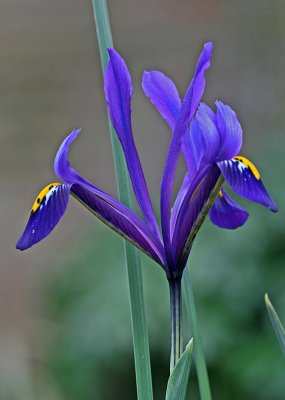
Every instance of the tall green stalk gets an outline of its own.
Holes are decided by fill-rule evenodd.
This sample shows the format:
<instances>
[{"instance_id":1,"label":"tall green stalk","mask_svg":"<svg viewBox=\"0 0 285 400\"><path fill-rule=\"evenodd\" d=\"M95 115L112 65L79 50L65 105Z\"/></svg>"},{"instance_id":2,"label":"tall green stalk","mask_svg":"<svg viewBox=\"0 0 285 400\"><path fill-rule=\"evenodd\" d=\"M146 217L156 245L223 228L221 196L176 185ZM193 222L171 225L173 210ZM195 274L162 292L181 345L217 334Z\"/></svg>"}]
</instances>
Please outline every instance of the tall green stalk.
<instances>
[{"instance_id":1,"label":"tall green stalk","mask_svg":"<svg viewBox=\"0 0 285 400\"><path fill-rule=\"evenodd\" d=\"M190 328L193 334L194 345L193 348L194 358L198 377L200 396L202 400L210 400L212 399L206 363L204 354L202 341L197 314L194 297L192 289L191 279L189 265L185 269L183 275L183 286L185 297L186 310L187 314L190 324Z\"/></svg>"},{"instance_id":2,"label":"tall green stalk","mask_svg":"<svg viewBox=\"0 0 285 400\"><path fill-rule=\"evenodd\" d=\"M138 400L153 400L148 335L146 323L142 277L141 269L140 256L137 250L130 244L125 241L125 249L129 286L130 301L132 325L133 340L137 390ZM113 151L119 197L122 202L130 208L134 208L133 198L129 176L121 146L109 118L109 126ZM92 0L98 41L103 73L104 73L108 59L107 48L113 46L108 10L106 0Z\"/></svg>"}]
</instances>

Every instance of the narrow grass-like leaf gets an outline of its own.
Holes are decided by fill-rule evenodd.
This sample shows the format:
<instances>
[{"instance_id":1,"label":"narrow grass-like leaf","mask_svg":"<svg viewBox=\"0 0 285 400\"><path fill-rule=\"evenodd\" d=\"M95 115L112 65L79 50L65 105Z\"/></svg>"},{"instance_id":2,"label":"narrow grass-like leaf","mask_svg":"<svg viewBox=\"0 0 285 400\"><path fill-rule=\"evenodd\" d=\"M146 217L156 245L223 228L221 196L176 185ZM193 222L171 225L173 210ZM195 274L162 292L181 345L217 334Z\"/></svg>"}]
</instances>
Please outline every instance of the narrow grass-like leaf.
<instances>
[{"instance_id":1,"label":"narrow grass-like leaf","mask_svg":"<svg viewBox=\"0 0 285 400\"><path fill-rule=\"evenodd\" d=\"M265 295L265 302L268 313L273 327L278 340L283 353L285 356L285 331L283 326L279 318L277 313L274 308L269 298L267 292Z\"/></svg>"},{"instance_id":2,"label":"narrow grass-like leaf","mask_svg":"<svg viewBox=\"0 0 285 400\"><path fill-rule=\"evenodd\" d=\"M130 244L125 242L125 247L129 287L133 339L135 363L137 391L138 400L153 400L148 335L146 323L141 266L139 252ZM119 197L122 202L130 208L134 208L134 203L129 176L121 146L109 118L109 126L113 151ZM108 59L107 48L113 46L110 24L106 0L92 0L96 27L103 73L104 73Z\"/></svg>"},{"instance_id":3,"label":"narrow grass-like leaf","mask_svg":"<svg viewBox=\"0 0 285 400\"><path fill-rule=\"evenodd\" d=\"M206 363L203 350L203 346L202 341L197 315L192 288L191 281L189 265L184 269L183 280L183 285L185 297L186 312L190 323L190 328L193 333L193 337L195 345L194 348L194 359L198 377L200 396L201 400L212 400Z\"/></svg>"},{"instance_id":4,"label":"narrow grass-like leaf","mask_svg":"<svg viewBox=\"0 0 285 400\"><path fill-rule=\"evenodd\" d=\"M192 361L193 339L191 339L187 346L185 350L182 354L174 368L169 378L167 388L166 396L166 400L185 400L188 384L191 365Z\"/></svg>"}]
</instances>

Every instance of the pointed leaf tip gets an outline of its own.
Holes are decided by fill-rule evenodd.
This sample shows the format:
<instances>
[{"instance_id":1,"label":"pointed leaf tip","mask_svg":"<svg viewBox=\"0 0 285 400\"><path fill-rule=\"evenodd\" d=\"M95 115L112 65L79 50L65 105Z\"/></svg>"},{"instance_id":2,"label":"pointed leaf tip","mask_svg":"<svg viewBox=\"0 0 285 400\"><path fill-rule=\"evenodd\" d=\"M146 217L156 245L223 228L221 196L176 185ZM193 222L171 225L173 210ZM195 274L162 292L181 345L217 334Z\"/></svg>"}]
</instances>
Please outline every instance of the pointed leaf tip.
<instances>
[{"instance_id":1,"label":"pointed leaf tip","mask_svg":"<svg viewBox=\"0 0 285 400\"><path fill-rule=\"evenodd\" d=\"M188 349L191 353L193 350L193 339L192 337L186 347L186 349Z\"/></svg>"},{"instance_id":2,"label":"pointed leaf tip","mask_svg":"<svg viewBox=\"0 0 285 400\"><path fill-rule=\"evenodd\" d=\"M265 295L265 302L268 313L274 330L282 351L285 356L285 331L283 326L276 311L271 302L267 293Z\"/></svg>"},{"instance_id":3,"label":"pointed leaf tip","mask_svg":"<svg viewBox=\"0 0 285 400\"><path fill-rule=\"evenodd\" d=\"M193 337L187 345L185 349L177 363L172 371L168 381L166 396L166 400L185 400L188 385L190 370L192 361L193 341Z\"/></svg>"}]
</instances>

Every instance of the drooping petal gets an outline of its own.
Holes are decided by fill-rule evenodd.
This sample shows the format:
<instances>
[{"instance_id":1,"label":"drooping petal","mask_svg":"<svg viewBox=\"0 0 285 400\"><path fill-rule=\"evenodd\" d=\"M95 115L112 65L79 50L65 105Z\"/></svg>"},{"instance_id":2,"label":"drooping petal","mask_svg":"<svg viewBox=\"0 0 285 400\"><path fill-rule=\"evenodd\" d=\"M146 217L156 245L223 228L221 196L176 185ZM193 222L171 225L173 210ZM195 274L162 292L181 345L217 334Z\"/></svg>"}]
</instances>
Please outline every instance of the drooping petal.
<instances>
[{"instance_id":1,"label":"drooping petal","mask_svg":"<svg viewBox=\"0 0 285 400\"><path fill-rule=\"evenodd\" d=\"M137 150L134 141L131 124L131 97L132 91L131 78L125 62L116 51L112 49L108 49L110 59L109 60L105 73L104 87L107 104L111 120L122 146L125 156L134 192L139 205L147 223L156 235L160 238L160 234L155 216L153 210L145 180Z\"/></svg>"},{"instance_id":2,"label":"drooping petal","mask_svg":"<svg viewBox=\"0 0 285 400\"><path fill-rule=\"evenodd\" d=\"M86 208L94 214L103 222L126 239L139 248L164 267L165 263L164 250L161 244L156 237L152 233L146 224L135 214L129 209L120 203L116 204L115 202L110 203L106 200L106 196L102 195L99 191L84 184L72 184L71 192L75 198L81 202Z\"/></svg>"},{"instance_id":3,"label":"drooping petal","mask_svg":"<svg viewBox=\"0 0 285 400\"><path fill-rule=\"evenodd\" d=\"M162 73L158 71L144 71L142 81L142 86L144 91L146 95L154 105L163 118L164 118L169 125L173 131L176 121L177 117L179 113L181 104L181 100L179 94L175 85L172 80Z\"/></svg>"},{"instance_id":4,"label":"drooping petal","mask_svg":"<svg viewBox=\"0 0 285 400\"><path fill-rule=\"evenodd\" d=\"M223 160L230 159L238 154L241 148L242 144L242 130L239 122L237 118L236 114L229 106L224 104L220 101L216 101L217 113L217 124L220 136L221 147L219 153L219 160Z\"/></svg>"},{"instance_id":5,"label":"drooping petal","mask_svg":"<svg viewBox=\"0 0 285 400\"><path fill-rule=\"evenodd\" d=\"M74 130L62 143L57 153L54 165L55 171L59 178L63 179L67 182L73 184L72 188L72 192L79 198L81 198L85 192L88 198L93 198L93 210L102 220L106 220L108 225L112 224L114 229L120 233L123 232L125 236L131 238L131 242L136 239L132 236L132 229L141 231L144 237L149 239L150 245L156 250L144 249L155 258L154 253L160 254L156 259L164 260L164 250L161 242L153 232L136 214L123 204L95 186L84 178L75 170L71 166L68 160L68 153L70 145L76 138L80 131L81 130ZM104 205L104 214L100 214L97 209L95 211L95 200L103 211L102 205ZM122 218L123 223L118 225L120 221L119 215L122 215L121 220ZM129 228L124 231L124 226ZM86 201L82 198L83 203L86 203ZM143 247L141 243L138 243L139 246ZM114 219L113 223L110 219Z\"/></svg>"},{"instance_id":6,"label":"drooping petal","mask_svg":"<svg viewBox=\"0 0 285 400\"><path fill-rule=\"evenodd\" d=\"M230 229L235 229L245 224L249 216L248 212L239 205L226 193L224 189L222 189L216 199L209 213L210 218L213 223L221 228Z\"/></svg>"},{"instance_id":7,"label":"drooping petal","mask_svg":"<svg viewBox=\"0 0 285 400\"><path fill-rule=\"evenodd\" d=\"M80 202L101 220L122 236L133 243L160 264L165 264L164 252L161 243L157 241L156 237L152 240L153 236L144 222L137 217L133 212L124 206L116 207L115 201L113 204L108 203L104 197L100 196L100 192L85 184L65 184L53 183L46 186L39 194L32 208L31 214L23 234L17 243L16 247L21 250L25 250L42 240L51 233L65 212L67 207L70 193L74 195Z\"/></svg>"},{"instance_id":8,"label":"drooping petal","mask_svg":"<svg viewBox=\"0 0 285 400\"><path fill-rule=\"evenodd\" d=\"M20 250L24 250L39 242L51 233L65 212L68 204L70 189L71 185L67 184L62 184L54 183L46 186L38 196L32 208L31 214L28 221L25 229L22 235L16 244L16 248Z\"/></svg>"},{"instance_id":9,"label":"drooping petal","mask_svg":"<svg viewBox=\"0 0 285 400\"><path fill-rule=\"evenodd\" d=\"M168 258L169 264L173 264L171 247L170 226L170 219L171 197L175 173L178 159L181 148L182 139L187 129L187 127L195 112L202 97L205 86L205 71L209 68L212 49L212 43L207 43L204 47L202 52L199 58L194 76L184 98L175 126L171 142L169 148L161 186L161 220L164 242Z\"/></svg>"},{"instance_id":10,"label":"drooping petal","mask_svg":"<svg viewBox=\"0 0 285 400\"><path fill-rule=\"evenodd\" d=\"M267 192L261 180L260 174L256 168L249 160L244 157L239 156L229 160L224 161L217 163L225 179L232 189L239 195L253 201L261 204L265 206L274 212L278 211L278 207L274 201Z\"/></svg>"},{"instance_id":11,"label":"drooping petal","mask_svg":"<svg viewBox=\"0 0 285 400\"><path fill-rule=\"evenodd\" d=\"M71 144L76 138L80 131L81 130L73 130L70 135L65 138L58 151L56 156L54 165L55 171L58 177L64 180L69 183L82 185L91 191L95 195L103 201L107 203L110 207L115 209L122 214L126 214L127 218L132 219L140 228L140 229L145 231L145 234L148 234L153 242L155 243L156 247L160 249L161 253L163 253L163 248L162 243L145 224L137 215L119 201L114 198L103 191L99 189L80 175L77 171L72 168L68 160L68 154L69 148Z\"/></svg>"}]
</instances>

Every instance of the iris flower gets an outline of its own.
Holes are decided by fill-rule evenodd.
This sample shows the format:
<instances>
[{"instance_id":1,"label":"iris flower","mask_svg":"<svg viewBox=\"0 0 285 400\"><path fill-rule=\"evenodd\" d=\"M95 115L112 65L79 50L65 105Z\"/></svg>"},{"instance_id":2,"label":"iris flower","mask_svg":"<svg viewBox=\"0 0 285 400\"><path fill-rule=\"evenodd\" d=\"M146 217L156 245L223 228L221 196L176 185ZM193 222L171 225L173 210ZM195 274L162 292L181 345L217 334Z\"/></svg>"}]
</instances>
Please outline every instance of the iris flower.
<instances>
[{"instance_id":1,"label":"iris flower","mask_svg":"<svg viewBox=\"0 0 285 400\"><path fill-rule=\"evenodd\" d=\"M69 147L80 133L79 129L73 130L61 145L57 153L54 164L55 173L63 183L56 182L48 185L40 192L34 204L26 227L17 244L18 249L25 250L45 238L55 227L65 212L71 195L106 224L132 243L163 267L170 282L179 282L197 232L210 209L210 219L219 227L232 229L244 224L248 216L247 212L232 200L223 187L224 180L239 195L261 204L274 211L278 211L276 205L267 192L263 185L256 167L239 153L242 143L242 130L235 113L230 107L220 102L216 102L216 112L212 111L206 104L200 104L205 86L205 73L209 67L212 51L212 43L206 43L198 60L193 78L182 101L173 82L159 71L145 72L143 76L143 90L171 128L172 134L162 178L160 196L161 222L161 233L156 219L133 136L131 122L131 103L132 87L130 74L124 61L114 49L109 49L109 60L105 73L104 86L109 115L123 149L133 189L142 216L140 216L81 176L70 164L68 160ZM172 205L172 193L177 163L181 150L187 167L187 173ZM177 291L171 290L172 299L180 295Z\"/></svg>"},{"instance_id":2,"label":"iris flower","mask_svg":"<svg viewBox=\"0 0 285 400\"><path fill-rule=\"evenodd\" d=\"M232 189L239 195L262 204L273 211L277 211L276 205L266 191L255 166L247 159L238 155L242 144L242 130L235 113L230 107L220 102L216 102L216 114L206 104L200 104L205 86L205 71L209 68L212 50L212 43L206 43L198 60L194 76L182 102L173 82L159 71L145 72L143 76L143 90L169 125L173 133L165 165L161 186L161 218L162 236L155 216L138 154L134 141L131 124L131 104L132 87L130 75L125 62L114 49L109 49L109 61L105 73L104 88L110 117L123 149L135 196L142 214L142 218L124 205L88 181L72 168L68 160L69 147L79 134L80 129L73 130L69 136L64 140L57 153L54 164L55 173L64 183L55 182L46 186L37 197L25 230L17 244L18 249L25 250L45 238L55 227L65 212L69 200L70 194L110 227L139 248L162 266L169 278L181 276L199 223L199 218L216 186L220 186L224 178ZM236 228L246 221L248 214L230 198L223 188L216 188L218 195L210 211L210 217L213 223L223 228ZM176 167L181 149L187 166L187 171L171 211L171 199Z\"/></svg>"}]
</instances>

